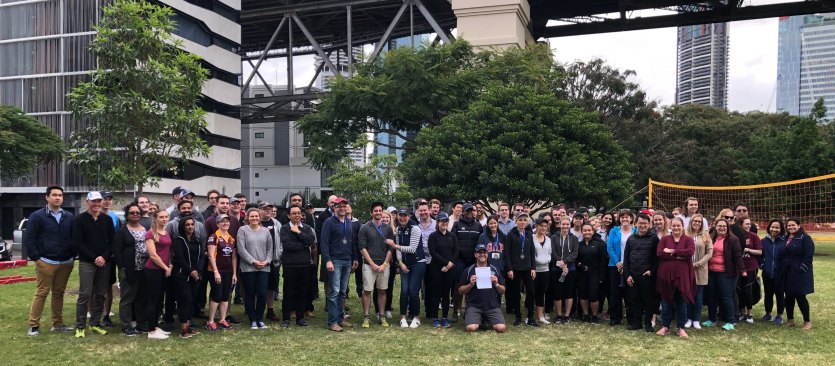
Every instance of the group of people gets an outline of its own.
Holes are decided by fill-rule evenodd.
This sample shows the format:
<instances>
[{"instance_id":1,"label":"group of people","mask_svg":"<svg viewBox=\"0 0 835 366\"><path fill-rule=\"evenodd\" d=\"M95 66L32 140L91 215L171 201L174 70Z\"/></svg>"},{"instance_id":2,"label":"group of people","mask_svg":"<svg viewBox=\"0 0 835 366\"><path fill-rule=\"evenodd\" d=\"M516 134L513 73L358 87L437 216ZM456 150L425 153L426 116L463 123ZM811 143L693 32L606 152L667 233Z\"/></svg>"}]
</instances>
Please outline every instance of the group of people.
<instances>
[{"instance_id":1,"label":"group of people","mask_svg":"<svg viewBox=\"0 0 835 366\"><path fill-rule=\"evenodd\" d=\"M669 334L675 317L678 336L687 337L686 329L713 326L722 318L724 330L733 330L735 322L753 322L752 307L760 300L758 273L761 269L766 314L760 319L782 325L794 326L795 303L803 315L803 329L811 329L808 295L813 292L812 258L815 245L798 219L770 220L765 238L761 240L743 202L721 211L712 224L699 212L698 199L690 197L678 215L653 210L623 210L590 216L589 211L559 205L533 219L528 205L500 203L492 217L480 203L454 202L447 214L438 200L416 199L413 207L393 208L376 201L369 207L371 220L363 223L354 218L351 206L345 198L329 196L327 209L315 217L312 206L303 204L302 194L292 194L284 211L270 201L248 206L244 195L227 196L214 190L208 193L210 207L201 212L194 204L194 192L178 186L172 193L173 204L165 210L142 194L124 208L124 223L111 211L112 193L88 192L85 211L75 216L62 209L63 189L53 185L46 190L47 206L30 215L24 237L26 254L36 265L37 285L29 316L29 336L39 335L41 315L47 296L52 295L52 331L105 334L114 323L109 319L112 289L119 276L119 319L125 336L147 333L148 339L169 339L177 316L180 337L189 338L198 333L196 319L205 318L204 328L212 333L241 323L229 315L232 296L241 297L250 329L268 329L267 321L279 322L282 328L310 326L305 317L312 316L319 293L319 281L324 282L328 330L339 332L352 327L347 305L351 272L362 307L361 328L390 327L395 276L400 275L399 326L418 329L423 315L434 328L449 328L463 317L465 330L492 329L501 333L507 329L501 305L516 318L512 325L566 324L574 319L596 324L602 319L616 327L626 318L627 329L656 332L656 318L660 310L660 335ZM79 263L79 288L75 327L66 326L62 319L63 296L76 259ZM280 315L274 310L283 277ZM700 321L706 303L709 321ZM522 293L526 318L522 317Z\"/></svg>"}]
</instances>

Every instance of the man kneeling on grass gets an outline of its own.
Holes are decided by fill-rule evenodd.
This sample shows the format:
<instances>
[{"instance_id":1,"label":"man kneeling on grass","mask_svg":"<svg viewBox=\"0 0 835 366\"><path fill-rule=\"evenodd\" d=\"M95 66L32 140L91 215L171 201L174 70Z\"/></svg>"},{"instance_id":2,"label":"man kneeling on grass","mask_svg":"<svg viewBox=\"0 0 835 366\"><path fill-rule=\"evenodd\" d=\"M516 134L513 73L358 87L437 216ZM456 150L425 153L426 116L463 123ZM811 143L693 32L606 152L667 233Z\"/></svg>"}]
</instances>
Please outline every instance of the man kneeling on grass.
<instances>
[{"instance_id":1,"label":"man kneeling on grass","mask_svg":"<svg viewBox=\"0 0 835 366\"><path fill-rule=\"evenodd\" d=\"M467 297L467 306L464 319L467 332L477 331L483 323L499 333L505 332L506 324L497 299L505 292L504 280L497 268L488 263L487 248L485 244L478 244L475 248L476 263L465 269L458 288L458 293ZM476 268L489 268L490 274L490 286L479 288Z\"/></svg>"}]
</instances>

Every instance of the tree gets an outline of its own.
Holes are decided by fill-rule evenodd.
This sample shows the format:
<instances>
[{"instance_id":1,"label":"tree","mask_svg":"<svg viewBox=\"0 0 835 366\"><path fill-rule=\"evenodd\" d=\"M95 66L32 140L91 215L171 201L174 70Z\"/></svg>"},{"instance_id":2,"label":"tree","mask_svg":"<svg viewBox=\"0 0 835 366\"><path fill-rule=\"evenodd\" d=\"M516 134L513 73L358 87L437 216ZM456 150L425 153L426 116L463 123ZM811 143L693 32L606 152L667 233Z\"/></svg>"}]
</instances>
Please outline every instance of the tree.
<instances>
[{"instance_id":1,"label":"tree","mask_svg":"<svg viewBox=\"0 0 835 366\"><path fill-rule=\"evenodd\" d=\"M418 136L416 150L405 156L401 169L418 196L435 197L445 200L469 199L487 206L498 201L527 203L532 205L532 212L557 202L577 202L590 205L611 207L630 194L628 154L618 144L604 125L599 122L596 115L586 112L566 101L558 100L553 93L528 85L492 85L464 110L445 117L440 125L422 130Z\"/></svg>"},{"instance_id":2,"label":"tree","mask_svg":"<svg viewBox=\"0 0 835 366\"><path fill-rule=\"evenodd\" d=\"M46 164L61 161L64 150L64 146L60 137L50 128L41 123L36 119L27 115L17 107L9 106L0 106L0 178L13 178L31 173L38 164Z\"/></svg>"},{"instance_id":3,"label":"tree","mask_svg":"<svg viewBox=\"0 0 835 366\"><path fill-rule=\"evenodd\" d=\"M500 53L489 51L475 52L466 41L459 40L448 45L396 49L384 54L373 62L359 65L353 78L336 78L329 93L315 111L298 122L297 127L305 136L305 142L309 144L308 155L309 162L318 169L333 167L345 156L353 143L368 133L386 132L404 138L406 150L416 148L415 141L406 133L414 133L425 127L438 126L444 116L463 109L481 94L488 84L536 84L548 88L550 73L556 72L548 48L540 46L525 50L513 49ZM368 141L380 145L386 145L377 141Z\"/></svg>"},{"instance_id":4,"label":"tree","mask_svg":"<svg viewBox=\"0 0 835 366\"><path fill-rule=\"evenodd\" d=\"M372 202L379 201L397 207L408 205L412 198L408 185L404 184L402 174L396 169L397 163L396 155L387 154L373 156L370 163L364 166L359 166L349 159L345 158L334 174L326 180L336 195L347 197L353 209L353 216L363 220L370 219L369 209Z\"/></svg>"},{"instance_id":5,"label":"tree","mask_svg":"<svg viewBox=\"0 0 835 366\"><path fill-rule=\"evenodd\" d=\"M98 33L88 49L98 58L98 68L92 74L92 81L79 84L69 95L69 109L75 117L86 121L85 126L72 134L70 161L81 169L95 186L128 189L135 187L140 191L147 185L156 186L161 173L174 171L180 162L195 156L207 156L210 148L198 135L206 127L205 112L200 108L201 88L209 73L199 64L199 57L178 49L182 42L172 37L171 32L175 26L170 8L157 6L144 1L116 0L112 5L105 7L100 23L93 29Z\"/></svg>"}]
</instances>

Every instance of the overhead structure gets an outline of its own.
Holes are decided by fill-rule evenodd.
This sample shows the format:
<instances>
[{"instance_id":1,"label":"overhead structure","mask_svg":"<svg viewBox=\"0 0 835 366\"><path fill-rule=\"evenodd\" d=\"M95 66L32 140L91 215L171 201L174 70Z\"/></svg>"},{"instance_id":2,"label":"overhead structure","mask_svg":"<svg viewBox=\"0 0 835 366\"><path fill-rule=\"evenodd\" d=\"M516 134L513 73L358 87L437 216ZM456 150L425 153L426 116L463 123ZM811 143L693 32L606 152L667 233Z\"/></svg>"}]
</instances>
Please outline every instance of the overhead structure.
<instances>
[{"instance_id":1,"label":"overhead structure","mask_svg":"<svg viewBox=\"0 0 835 366\"><path fill-rule=\"evenodd\" d=\"M326 92L313 89L314 80L325 70L340 70L331 60L331 55L347 57L349 77L354 54L353 47L369 44L375 45L367 58L372 59L378 56L388 40L418 34L435 33L435 42L453 42L452 30L478 47L520 47L543 38L658 28L827 12L835 12L835 0L790 0L777 4L759 5L741 0L430 0L242 0L240 19L242 34L240 55L254 70L243 77L241 124L294 121L311 110L312 104ZM255 80L268 84L259 71L264 61L271 58L287 58L287 90L273 90L267 86L268 95L255 97L247 95L248 86ZM293 56L315 54L322 60L314 77L299 94L295 88L293 77Z\"/></svg>"}]
</instances>

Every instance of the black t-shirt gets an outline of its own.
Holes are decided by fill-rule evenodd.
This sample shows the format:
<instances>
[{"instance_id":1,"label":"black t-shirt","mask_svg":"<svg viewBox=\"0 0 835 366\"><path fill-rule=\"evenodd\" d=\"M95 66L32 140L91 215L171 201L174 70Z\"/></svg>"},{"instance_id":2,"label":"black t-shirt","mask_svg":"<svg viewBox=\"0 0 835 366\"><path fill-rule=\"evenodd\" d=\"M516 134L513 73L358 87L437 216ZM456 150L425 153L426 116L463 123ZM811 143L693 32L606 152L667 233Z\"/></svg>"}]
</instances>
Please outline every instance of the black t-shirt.
<instances>
[{"instance_id":1,"label":"black t-shirt","mask_svg":"<svg viewBox=\"0 0 835 366\"><path fill-rule=\"evenodd\" d=\"M478 289L475 284L467 296L467 305L482 310L488 310L498 308L500 305L497 298L498 296L498 292L495 287L487 289ZM471 265L463 272L458 285L459 286L467 285L470 281L471 276L476 275L476 265ZM505 283L504 279L499 270L494 265L489 265L492 275L496 276L500 285L504 285Z\"/></svg>"}]
</instances>

